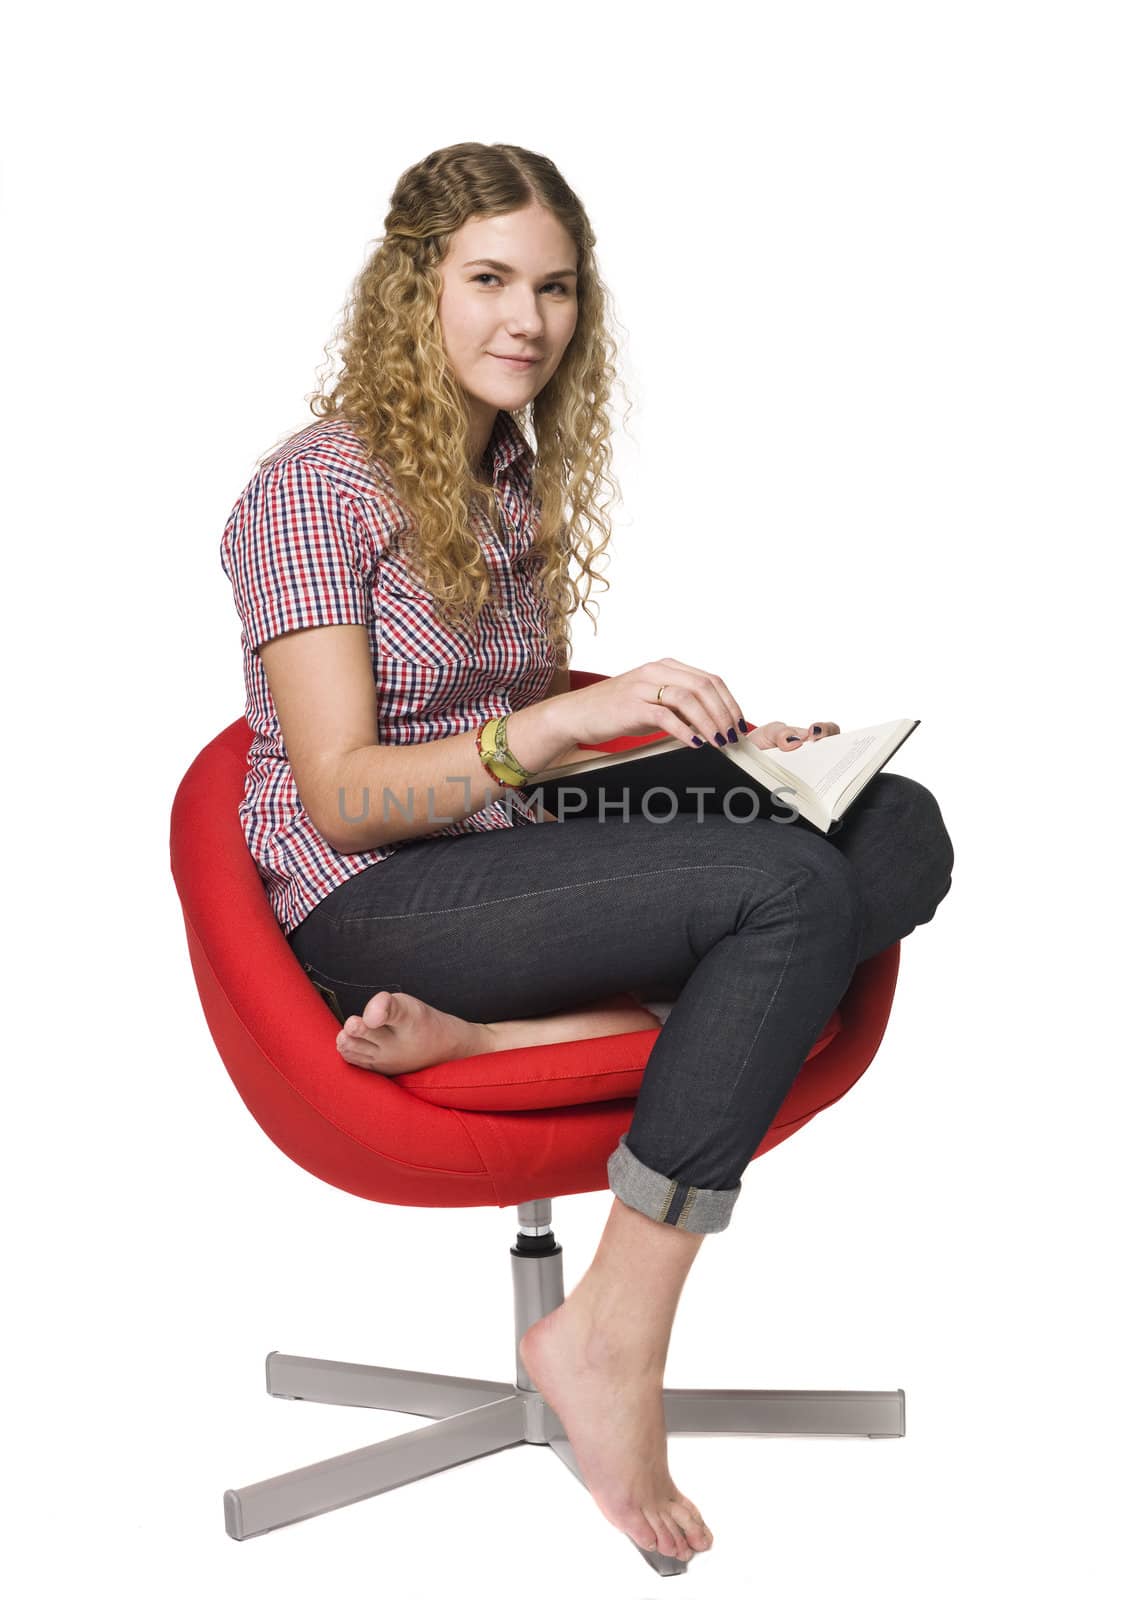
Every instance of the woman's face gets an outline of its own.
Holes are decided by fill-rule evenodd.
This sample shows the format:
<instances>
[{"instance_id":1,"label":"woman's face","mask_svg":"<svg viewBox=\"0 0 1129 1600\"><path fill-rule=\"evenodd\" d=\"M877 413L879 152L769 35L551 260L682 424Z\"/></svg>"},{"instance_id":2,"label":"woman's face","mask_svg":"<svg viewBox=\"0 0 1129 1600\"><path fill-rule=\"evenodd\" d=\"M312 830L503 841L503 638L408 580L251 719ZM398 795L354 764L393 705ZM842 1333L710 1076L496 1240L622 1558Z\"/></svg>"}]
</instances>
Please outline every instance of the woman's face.
<instances>
[{"instance_id":1,"label":"woman's face","mask_svg":"<svg viewBox=\"0 0 1129 1600\"><path fill-rule=\"evenodd\" d=\"M452 236L446 257L439 269L443 284L439 306L440 328L452 370L467 397L471 427L472 462L478 462L491 435L498 409L517 410L529 403L553 377L573 334L577 319L577 253L569 234L551 213L536 203L502 216L469 220ZM518 364L505 359L514 357L530 358Z\"/></svg>"}]
</instances>

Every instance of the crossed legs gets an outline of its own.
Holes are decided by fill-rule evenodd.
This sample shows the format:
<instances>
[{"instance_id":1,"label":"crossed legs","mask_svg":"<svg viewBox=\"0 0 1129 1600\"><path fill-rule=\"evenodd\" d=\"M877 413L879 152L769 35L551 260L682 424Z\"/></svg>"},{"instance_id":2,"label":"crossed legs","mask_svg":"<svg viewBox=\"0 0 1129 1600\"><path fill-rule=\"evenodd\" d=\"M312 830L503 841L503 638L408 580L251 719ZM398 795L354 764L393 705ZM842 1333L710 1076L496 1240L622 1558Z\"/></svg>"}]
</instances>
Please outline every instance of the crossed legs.
<instances>
[{"instance_id":1,"label":"crossed legs","mask_svg":"<svg viewBox=\"0 0 1129 1600\"><path fill-rule=\"evenodd\" d=\"M694 1221L724 1227L739 1173L782 1097L850 976L854 964L928 920L950 886L951 848L932 795L912 781L881 774L834 839L841 863L810 838L767 860L775 871L802 863L791 904L784 879L758 889L748 878L751 899L739 917L714 897L731 891L758 857L737 853L732 869L709 867L717 857L699 852L702 867L676 866L664 892L661 862L684 859L656 839L612 871L605 860L543 851L549 840L512 837L508 848L534 855L510 885L495 879L497 845L484 835L432 857L400 862L411 892L399 891L394 873L373 881L373 898L349 898L335 933L401 941L410 933L418 939L419 971L431 980L435 937L472 949L476 931L456 914L471 911L470 890L452 886L440 868L454 856L455 868L488 867L480 902L531 919L543 913L574 912L564 894L577 894L573 951L606 962L605 950L586 952L581 937L602 901L604 942L629 960L614 919L638 918L638 926L663 933L674 885L702 885L685 929L700 958L676 976L686 982L649 1063L630 1135L644 1161L629 1151L633 1184L674 1175L699 1185L724 1214L678 1210L674 1227L616 1196L593 1264L562 1306L528 1330L520 1351L528 1371L564 1424L586 1482L606 1518L641 1544L686 1561L713 1540L696 1507L669 1475L661 1397L667 1347L681 1290L704 1236ZM395 1072L496 1048L654 1027L656 1018L644 1008L597 1001L556 1010L530 1003L546 971L535 951L524 969L511 965L516 1008L540 1014L485 1023L437 1008L399 987L375 992L343 1027L339 1047L373 1052L358 1064ZM345 992L365 993L345 965L349 939L338 937L325 946L330 971L346 971ZM446 1002L471 1011L479 991L458 988L466 970L455 967ZM615 974L646 992L648 971ZM714 837L723 850L729 836L714 821ZM694 1061L693 1095L686 1077L686 1059ZM455 914L440 930L443 905ZM745 934L739 958L732 936Z\"/></svg>"}]
</instances>

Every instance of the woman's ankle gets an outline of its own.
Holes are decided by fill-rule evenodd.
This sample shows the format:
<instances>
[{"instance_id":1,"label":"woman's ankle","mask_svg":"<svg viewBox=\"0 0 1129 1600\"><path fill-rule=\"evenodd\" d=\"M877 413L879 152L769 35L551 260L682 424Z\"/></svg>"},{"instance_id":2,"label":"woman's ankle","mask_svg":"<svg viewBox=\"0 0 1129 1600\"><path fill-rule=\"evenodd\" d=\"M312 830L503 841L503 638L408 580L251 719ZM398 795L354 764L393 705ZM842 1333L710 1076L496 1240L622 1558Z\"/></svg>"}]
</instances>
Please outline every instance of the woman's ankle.
<instances>
[{"instance_id":1,"label":"woman's ankle","mask_svg":"<svg viewBox=\"0 0 1129 1600\"><path fill-rule=\"evenodd\" d=\"M615 1196L604 1234L592 1263L568 1299L583 1326L589 1349L602 1360L623 1360L633 1369L643 1366L663 1370L674 1318L686 1278L705 1237L656 1222Z\"/></svg>"},{"instance_id":2,"label":"woman's ankle","mask_svg":"<svg viewBox=\"0 0 1129 1600\"><path fill-rule=\"evenodd\" d=\"M672 1326L664 1321L641 1315L639 1299L622 1285L607 1284L586 1275L567 1298L566 1308L574 1323L579 1348L586 1363L604 1369L611 1367L627 1373L661 1377L665 1367Z\"/></svg>"},{"instance_id":3,"label":"woman's ankle","mask_svg":"<svg viewBox=\"0 0 1129 1600\"><path fill-rule=\"evenodd\" d=\"M659 1025L655 1016L642 1007L630 1002L597 1001L562 1012L529 1018L498 1021L481 1025L487 1030L491 1050L502 1050L604 1037L627 1032L646 1031Z\"/></svg>"}]
</instances>

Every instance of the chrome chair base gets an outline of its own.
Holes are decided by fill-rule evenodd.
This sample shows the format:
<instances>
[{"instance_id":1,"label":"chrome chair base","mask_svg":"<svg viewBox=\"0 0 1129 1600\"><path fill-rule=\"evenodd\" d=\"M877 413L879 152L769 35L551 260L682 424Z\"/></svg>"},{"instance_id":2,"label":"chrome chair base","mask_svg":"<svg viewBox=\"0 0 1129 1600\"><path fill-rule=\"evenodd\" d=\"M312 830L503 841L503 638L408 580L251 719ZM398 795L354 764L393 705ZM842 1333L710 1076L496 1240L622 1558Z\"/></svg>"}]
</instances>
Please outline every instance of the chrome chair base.
<instances>
[{"instance_id":1,"label":"chrome chair base","mask_svg":"<svg viewBox=\"0 0 1129 1600\"><path fill-rule=\"evenodd\" d=\"M288 1355L275 1351L266 1356L267 1393L275 1397L403 1412L437 1420L389 1439L224 1493L225 1527L232 1539L241 1540L348 1505L520 1443L546 1445L584 1483L560 1419L534 1387L517 1353L517 1381L508 1383ZM667 1435L849 1435L873 1438L905 1436L905 1391L820 1391L663 1389ZM515 1295L515 1350L526 1329L564 1301L561 1247L553 1241L548 1200L519 1205L519 1237L511 1252ZM641 1548L631 1541L650 1567L663 1576L685 1572L689 1563Z\"/></svg>"}]
</instances>

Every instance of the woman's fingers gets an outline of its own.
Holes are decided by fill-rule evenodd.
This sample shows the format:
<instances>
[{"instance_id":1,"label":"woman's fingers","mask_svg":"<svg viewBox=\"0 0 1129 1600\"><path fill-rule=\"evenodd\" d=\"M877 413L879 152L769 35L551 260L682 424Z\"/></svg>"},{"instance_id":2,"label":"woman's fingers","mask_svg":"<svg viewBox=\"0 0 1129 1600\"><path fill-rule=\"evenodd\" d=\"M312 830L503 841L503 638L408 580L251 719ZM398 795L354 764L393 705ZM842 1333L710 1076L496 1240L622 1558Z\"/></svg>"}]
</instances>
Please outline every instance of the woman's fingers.
<instances>
[{"instance_id":1,"label":"woman's fingers","mask_svg":"<svg viewBox=\"0 0 1129 1600\"><path fill-rule=\"evenodd\" d=\"M721 734L721 741L729 743L729 727L740 737L740 708L730 695L732 706L723 698L708 674L700 674L695 667L682 667L681 662L665 659L656 664L667 676L661 704L669 704L710 744L716 744L716 734Z\"/></svg>"},{"instance_id":2,"label":"woman's fingers","mask_svg":"<svg viewBox=\"0 0 1129 1600\"><path fill-rule=\"evenodd\" d=\"M742 709L721 677L667 656L655 664L682 673L681 685L686 693L695 697L700 705L706 722L714 725L707 729L695 720L695 726L711 742L715 742L715 735L720 733L728 743L728 731L731 726L737 737L741 737L740 723L745 720ZM679 684L677 677L672 683ZM664 692L664 703L668 696Z\"/></svg>"},{"instance_id":3,"label":"woman's fingers","mask_svg":"<svg viewBox=\"0 0 1129 1600\"><path fill-rule=\"evenodd\" d=\"M673 699L668 694L664 694L663 702L657 705L650 714L656 727L663 729L667 734L679 739L689 748L693 748L695 738L701 743L703 736L695 732L696 723L691 721L689 711L680 707L676 711ZM711 737L705 742L713 742Z\"/></svg>"},{"instance_id":4,"label":"woman's fingers","mask_svg":"<svg viewBox=\"0 0 1129 1600\"><path fill-rule=\"evenodd\" d=\"M813 742L821 738L841 732L839 725L828 720L806 726L784 724L778 720L760 724L750 736L750 741L762 749L774 748L789 751L794 750L809 739Z\"/></svg>"},{"instance_id":5,"label":"woman's fingers","mask_svg":"<svg viewBox=\"0 0 1129 1600\"><path fill-rule=\"evenodd\" d=\"M739 739L744 716L740 706L721 677L671 657L663 657L653 665L672 674L664 690L662 705L669 703L682 721L692 727L708 742L728 741L731 727ZM809 740L813 741L842 732L838 724L828 721L801 726L775 721L759 725L748 737L758 748L792 751Z\"/></svg>"},{"instance_id":6,"label":"woman's fingers","mask_svg":"<svg viewBox=\"0 0 1129 1600\"><path fill-rule=\"evenodd\" d=\"M806 736L805 731L797 726L785 724L780 721L771 721L759 725L749 738L760 749L794 749Z\"/></svg>"}]
</instances>

